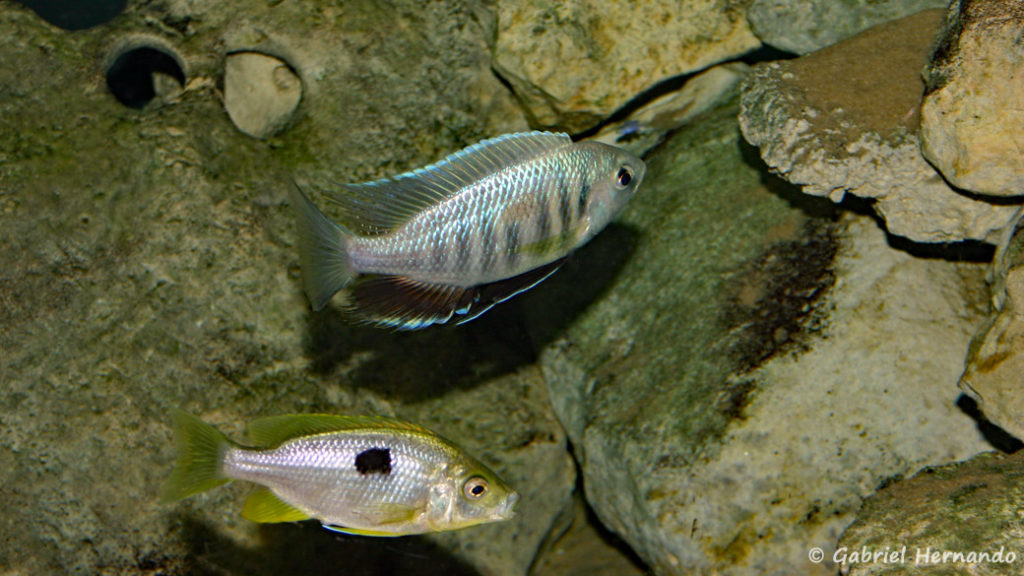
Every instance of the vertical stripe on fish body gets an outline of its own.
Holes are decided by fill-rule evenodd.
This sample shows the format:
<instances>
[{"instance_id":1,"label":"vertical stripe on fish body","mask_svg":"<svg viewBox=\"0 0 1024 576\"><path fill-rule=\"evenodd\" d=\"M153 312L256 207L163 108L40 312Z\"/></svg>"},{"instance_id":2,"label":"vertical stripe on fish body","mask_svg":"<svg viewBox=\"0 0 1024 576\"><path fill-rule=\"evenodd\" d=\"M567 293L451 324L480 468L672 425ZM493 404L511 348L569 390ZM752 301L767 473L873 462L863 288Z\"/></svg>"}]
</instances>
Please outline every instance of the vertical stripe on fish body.
<instances>
[{"instance_id":1,"label":"vertical stripe on fish body","mask_svg":"<svg viewBox=\"0 0 1024 576\"><path fill-rule=\"evenodd\" d=\"M336 291L351 285L349 307L370 322L400 328L418 328L460 316L460 323L475 317L497 303L536 284L559 267L561 260L604 228L632 196L644 176L644 162L625 151L597 142L574 143L565 135L537 132L508 135L474 145L424 169L365 184L345 185L331 198L342 206L343 226L328 221L300 190L294 197L298 215L304 280L315 309L322 308Z\"/></svg>"},{"instance_id":2,"label":"vertical stripe on fish body","mask_svg":"<svg viewBox=\"0 0 1024 576\"><path fill-rule=\"evenodd\" d=\"M230 480L249 481L263 486L248 496L242 515L257 522L277 522L317 518L328 528L349 533L378 536L390 536L456 529L476 524L511 518L519 496L489 469L447 441L429 431L409 423L378 417L356 417L325 415L288 415L257 420L250 425L250 436L257 448L235 445L200 420L179 411L174 413L180 460L163 493L168 500L182 498Z\"/></svg>"}]
</instances>

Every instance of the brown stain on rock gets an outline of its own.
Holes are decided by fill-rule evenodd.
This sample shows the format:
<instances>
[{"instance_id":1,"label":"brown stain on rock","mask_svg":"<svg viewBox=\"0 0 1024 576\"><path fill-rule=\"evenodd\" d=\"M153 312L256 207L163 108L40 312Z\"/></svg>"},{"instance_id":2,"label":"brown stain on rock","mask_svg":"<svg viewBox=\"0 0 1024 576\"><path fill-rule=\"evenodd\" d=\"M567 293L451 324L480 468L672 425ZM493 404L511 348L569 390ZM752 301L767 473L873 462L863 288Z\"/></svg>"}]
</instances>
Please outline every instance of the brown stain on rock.
<instances>
[{"instance_id":1,"label":"brown stain on rock","mask_svg":"<svg viewBox=\"0 0 1024 576\"><path fill-rule=\"evenodd\" d=\"M761 364L773 355L803 349L805 337L820 330L824 318L818 311L818 305L835 281L832 265L837 249L835 224L828 220L807 220L802 227L794 223L770 230L767 248L735 274L726 294L724 322L738 330L739 335L731 349L741 372ZM728 413L739 414L747 401L731 393ZM746 390L745 397L753 388L741 386L737 390Z\"/></svg>"},{"instance_id":2,"label":"brown stain on rock","mask_svg":"<svg viewBox=\"0 0 1024 576\"><path fill-rule=\"evenodd\" d=\"M841 118L883 135L891 134L901 129L915 131L919 128L920 109L924 88L921 72L932 52L936 35L940 28L944 11L936 9L926 11L874 27L844 41L794 61L792 67L796 84L802 88L811 106L828 113L841 109L844 113Z\"/></svg>"}]
</instances>

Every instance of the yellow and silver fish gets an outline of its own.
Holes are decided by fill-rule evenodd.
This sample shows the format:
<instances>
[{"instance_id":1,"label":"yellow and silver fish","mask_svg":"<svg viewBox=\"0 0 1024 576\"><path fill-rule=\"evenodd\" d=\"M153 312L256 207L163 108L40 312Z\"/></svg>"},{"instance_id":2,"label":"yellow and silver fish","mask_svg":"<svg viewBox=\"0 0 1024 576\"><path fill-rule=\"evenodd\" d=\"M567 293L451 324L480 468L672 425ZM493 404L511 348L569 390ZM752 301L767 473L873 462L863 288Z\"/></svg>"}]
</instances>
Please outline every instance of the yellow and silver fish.
<instances>
[{"instance_id":1,"label":"yellow and silver fish","mask_svg":"<svg viewBox=\"0 0 1024 576\"><path fill-rule=\"evenodd\" d=\"M511 518L519 496L488 468L445 439L417 425L383 417L312 414L269 417L251 422L248 431L254 447L242 447L194 416L175 409L173 417L179 455L176 466L163 489L164 500L178 500L234 480L243 480L262 485L251 493L243 507L243 517L256 522L286 522L316 518L328 529L346 533L371 536L392 536L450 530Z\"/></svg>"},{"instance_id":2,"label":"yellow and silver fish","mask_svg":"<svg viewBox=\"0 0 1024 576\"><path fill-rule=\"evenodd\" d=\"M455 319L460 323L473 319L497 303L534 286L556 270L567 255L601 231L631 198L645 175L645 162L628 152L596 141L575 143L565 134L535 132L511 134L478 143L425 168L369 183L340 185L342 191L328 195L340 206L342 224L329 221L296 185L293 201L298 217L301 259L305 288L315 310L322 309L339 290L347 288L347 307L367 322L402 329L415 329Z\"/></svg>"}]
</instances>

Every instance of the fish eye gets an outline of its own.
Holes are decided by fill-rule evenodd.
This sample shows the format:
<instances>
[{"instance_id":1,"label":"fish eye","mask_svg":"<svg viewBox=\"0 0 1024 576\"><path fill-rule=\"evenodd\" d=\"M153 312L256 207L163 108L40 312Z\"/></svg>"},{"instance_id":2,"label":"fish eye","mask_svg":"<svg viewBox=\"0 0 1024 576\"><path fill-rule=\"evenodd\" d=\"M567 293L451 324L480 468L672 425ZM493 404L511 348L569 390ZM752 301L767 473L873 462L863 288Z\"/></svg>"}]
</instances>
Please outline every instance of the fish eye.
<instances>
[{"instance_id":1,"label":"fish eye","mask_svg":"<svg viewBox=\"0 0 1024 576\"><path fill-rule=\"evenodd\" d=\"M618 188L623 189L627 187L631 182L633 178L633 174L631 169L627 166L622 166L618 172L616 179L616 184Z\"/></svg>"},{"instance_id":2,"label":"fish eye","mask_svg":"<svg viewBox=\"0 0 1024 576\"><path fill-rule=\"evenodd\" d=\"M466 497L471 500L477 500L483 497L489 490L489 483L482 477L475 476L466 481L463 487L463 492Z\"/></svg>"}]
</instances>

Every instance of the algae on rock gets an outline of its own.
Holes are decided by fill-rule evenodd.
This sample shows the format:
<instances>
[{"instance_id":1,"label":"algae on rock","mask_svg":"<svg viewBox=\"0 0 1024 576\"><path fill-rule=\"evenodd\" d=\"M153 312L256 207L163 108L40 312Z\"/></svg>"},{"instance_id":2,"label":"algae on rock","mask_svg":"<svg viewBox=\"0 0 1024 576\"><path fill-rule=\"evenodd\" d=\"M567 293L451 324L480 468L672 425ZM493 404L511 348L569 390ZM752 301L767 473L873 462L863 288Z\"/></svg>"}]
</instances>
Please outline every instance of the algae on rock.
<instances>
[{"instance_id":1,"label":"algae on rock","mask_svg":"<svg viewBox=\"0 0 1024 576\"><path fill-rule=\"evenodd\" d=\"M969 336L981 321L979 295L984 265L919 259L888 247L884 234L868 217L847 215L836 223L817 214L826 207L804 201L794 189L766 177L739 138L736 99L677 132L648 159L650 179L616 225L630 230L631 253L604 291L540 356L556 412L565 425L584 474L586 497L603 523L629 543L657 574L790 574L812 544L829 550L862 501L883 479L927 464L967 457L986 448L972 421L955 407L955 384ZM616 246L598 241L580 254L591 262L614 260ZM799 563L801 573L829 575L834 567ZM919 430L909 435L903 425L910 419Z\"/></svg>"},{"instance_id":2,"label":"algae on rock","mask_svg":"<svg viewBox=\"0 0 1024 576\"><path fill-rule=\"evenodd\" d=\"M1015 576L1020 573L1022 528L1020 503L1024 497L1024 451L1011 456L988 451L964 462L922 469L912 477L892 483L866 500L855 521L843 534L839 542L839 549L847 558L851 552L866 550L870 552L893 550L898 561L880 561L883 557L843 563L839 572L844 576L898 576L920 574L926 571L938 574L974 574Z\"/></svg>"},{"instance_id":3,"label":"algae on rock","mask_svg":"<svg viewBox=\"0 0 1024 576\"><path fill-rule=\"evenodd\" d=\"M20 574L75 574L159 572L181 574L220 572L260 574L323 572L345 564L353 575L424 567L423 556L432 559L424 574L524 575L545 535L572 501L575 471L530 353L505 342L485 325L424 336L381 333L339 324L331 311L309 317L299 281L293 217L285 201L292 177L321 168L346 181L427 163L476 139L526 126L511 96L490 71L486 29L463 3L441 3L451 10L431 11L415 0L392 3L388 12L369 0L313 8L297 3L247 3L246 7L173 1L136 4L109 25L74 33L54 29L17 3L0 3L0 54L18 66L0 66L0 380L0 432L1 566ZM493 529L395 542L342 538L309 524L260 527L238 517L244 486L228 486L172 506L159 503L156 495L174 460L167 410L184 407L239 439L246 422L258 416L310 411L394 413L434 428L496 468L522 491L529 513ZM302 104L286 129L267 141L254 140L233 126L215 89L228 51L270 52L292 66L305 86ZM103 78L114 54L139 46L172 52L186 79L180 93L157 105L127 108L111 95Z\"/></svg>"}]
</instances>

